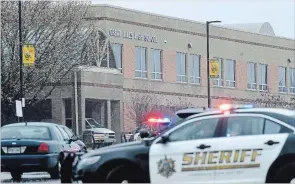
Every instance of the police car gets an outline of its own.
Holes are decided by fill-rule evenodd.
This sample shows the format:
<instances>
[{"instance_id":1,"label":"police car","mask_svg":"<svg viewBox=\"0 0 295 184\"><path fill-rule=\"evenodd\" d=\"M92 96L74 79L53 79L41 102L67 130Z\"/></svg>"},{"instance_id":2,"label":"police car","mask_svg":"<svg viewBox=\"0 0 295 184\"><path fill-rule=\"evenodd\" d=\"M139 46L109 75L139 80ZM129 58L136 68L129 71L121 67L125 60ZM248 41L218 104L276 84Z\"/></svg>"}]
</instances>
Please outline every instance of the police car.
<instances>
[{"instance_id":1,"label":"police car","mask_svg":"<svg viewBox=\"0 0 295 184\"><path fill-rule=\"evenodd\" d=\"M120 144L102 148L90 153L84 155L74 162L73 177L74 180L89 183L120 183L124 182L135 183L220 183L224 184L235 183L290 183L295 177L295 111L285 109L267 108L254 108L249 105L231 105L225 104L220 106L219 110L206 112L190 116L181 123L169 129L158 136L140 141Z\"/></svg>"},{"instance_id":2,"label":"police car","mask_svg":"<svg viewBox=\"0 0 295 184\"><path fill-rule=\"evenodd\" d=\"M167 129L169 127L170 123L170 119L168 118L149 118L147 121L143 122L139 128L137 130L134 135L133 141L139 141L141 140L140 133L141 130L145 130L149 132L150 136L155 136L159 134L163 131Z\"/></svg>"}]
</instances>

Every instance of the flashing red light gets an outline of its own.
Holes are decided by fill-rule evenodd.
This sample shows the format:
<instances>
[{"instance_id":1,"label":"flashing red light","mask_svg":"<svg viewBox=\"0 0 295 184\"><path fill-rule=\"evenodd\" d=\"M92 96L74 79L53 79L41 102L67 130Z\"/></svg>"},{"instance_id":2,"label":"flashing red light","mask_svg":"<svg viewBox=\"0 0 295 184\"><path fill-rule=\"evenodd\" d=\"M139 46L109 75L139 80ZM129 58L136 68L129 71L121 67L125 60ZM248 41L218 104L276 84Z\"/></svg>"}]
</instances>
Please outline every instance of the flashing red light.
<instances>
[{"instance_id":1,"label":"flashing red light","mask_svg":"<svg viewBox=\"0 0 295 184\"><path fill-rule=\"evenodd\" d=\"M167 122L171 121L167 118L161 119L163 118L156 119L158 118L150 118L149 117L148 122Z\"/></svg>"},{"instance_id":2,"label":"flashing red light","mask_svg":"<svg viewBox=\"0 0 295 184\"><path fill-rule=\"evenodd\" d=\"M49 148L48 144L47 144L43 142L44 143L41 143L38 149L38 152L41 153L48 153L49 152Z\"/></svg>"},{"instance_id":3,"label":"flashing red light","mask_svg":"<svg viewBox=\"0 0 295 184\"><path fill-rule=\"evenodd\" d=\"M220 104L220 108L219 106L220 110L225 111L226 110L230 110L231 106L230 104L222 104L221 106Z\"/></svg>"}]
</instances>

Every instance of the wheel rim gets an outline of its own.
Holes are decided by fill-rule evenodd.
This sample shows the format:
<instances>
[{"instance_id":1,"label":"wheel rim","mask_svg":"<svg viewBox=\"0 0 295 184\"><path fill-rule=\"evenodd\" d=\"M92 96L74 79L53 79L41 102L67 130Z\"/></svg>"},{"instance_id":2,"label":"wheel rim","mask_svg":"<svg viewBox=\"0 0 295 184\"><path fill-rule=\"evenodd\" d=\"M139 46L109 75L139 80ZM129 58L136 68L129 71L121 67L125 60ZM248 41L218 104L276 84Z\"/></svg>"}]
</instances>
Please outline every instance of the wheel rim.
<instances>
[{"instance_id":1,"label":"wheel rim","mask_svg":"<svg viewBox=\"0 0 295 184\"><path fill-rule=\"evenodd\" d=\"M295 178L293 178L290 182L291 184L295 184Z\"/></svg>"},{"instance_id":2,"label":"wheel rim","mask_svg":"<svg viewBox=\"0 0 295 184\"><path fill-rule=\"evenodd\" d=\"M127 184L129 182L126 180L124 180L120 183L123 184Z\"/></svg>"}]
</instances>

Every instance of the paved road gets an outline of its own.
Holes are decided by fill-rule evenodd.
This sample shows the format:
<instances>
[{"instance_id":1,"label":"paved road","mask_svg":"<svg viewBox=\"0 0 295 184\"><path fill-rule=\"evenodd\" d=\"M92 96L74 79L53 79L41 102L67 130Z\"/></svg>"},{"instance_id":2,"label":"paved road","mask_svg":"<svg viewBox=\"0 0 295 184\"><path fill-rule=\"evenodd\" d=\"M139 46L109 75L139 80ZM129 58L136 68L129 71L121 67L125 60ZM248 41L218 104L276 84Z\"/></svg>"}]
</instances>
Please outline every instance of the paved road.
<instances>
[{"instance_id":1,"label":"paved road","mask_svg":"<svg viewBox=\"0 0 295 184\"><path fill-rule=\"evenodd\" d=\"M60 180L54 180L50 179L50 175L46 173L24 173L22 176L21 184L22 183L27 183L25 182L36 183L41 183L39 182L46 183L50 183L55 184L60 183ZM13 182L11 177L10 173L1 173L0 176L0 182L3 183L11 183Z\"/></svg>"},{"instance_id":2,"label":"paved road","mask_svg":"<svg viewBox=\"0 0 295 184\"><path fill-rule=\"evenodd\" d=\"M60 183L60 180L54 180L50 179L50 175L48 173L44 172L35 172L31 173L25 173L22 175L22 179L20 183L24 183L28 182L33 183L41 183L39 182L46 183L51 183L53 184ZM12 177L11 177L10 173L9 173L3 172L5 173L0 173L0 183L13 183ZM89 152L93 152L95 150L89 150Z\"/></svg>"}]
</instances>

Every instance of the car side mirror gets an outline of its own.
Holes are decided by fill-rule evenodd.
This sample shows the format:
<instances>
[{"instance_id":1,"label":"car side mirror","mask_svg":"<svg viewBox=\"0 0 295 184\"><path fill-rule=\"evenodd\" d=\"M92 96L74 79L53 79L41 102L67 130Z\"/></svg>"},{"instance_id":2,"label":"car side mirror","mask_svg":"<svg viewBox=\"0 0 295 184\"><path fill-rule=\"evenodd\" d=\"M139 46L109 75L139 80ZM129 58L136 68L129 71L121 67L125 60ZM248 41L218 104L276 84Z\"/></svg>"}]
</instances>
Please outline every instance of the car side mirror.
<instances>
[{"instance_id":1,"label":"car side mirror","mask_svg":"<svg viewBox=\"0 0 295 184\"><path fill-rule=\"evenodd\" d=\"M78 137L79 136L72 136L68 141L69 144L78 140L79 140Z\"/></svg>"},{"instance_id":2,"label":"car side mirror","mask_svg":"<svg viewBox=\"0 0 295 184\"><path fill-rule=\"evenodd\" d=\"M162 135L161 138L163 144L167 144L165 143L169 142L170 138L169 140L169 135Z\"/></svg>"},{"instance_id":3,"label":"car side mirror","mask_svg":"<svg viewBox=\"0 0 295 184\"><path fill-rule=\"evenodd\" d=\"M149 132L147 130L143 129L141 130L140 131L139 135L142 139L145 138L149 137Z\"/></svg>"}]
</instances>

